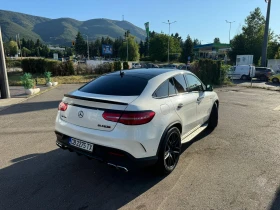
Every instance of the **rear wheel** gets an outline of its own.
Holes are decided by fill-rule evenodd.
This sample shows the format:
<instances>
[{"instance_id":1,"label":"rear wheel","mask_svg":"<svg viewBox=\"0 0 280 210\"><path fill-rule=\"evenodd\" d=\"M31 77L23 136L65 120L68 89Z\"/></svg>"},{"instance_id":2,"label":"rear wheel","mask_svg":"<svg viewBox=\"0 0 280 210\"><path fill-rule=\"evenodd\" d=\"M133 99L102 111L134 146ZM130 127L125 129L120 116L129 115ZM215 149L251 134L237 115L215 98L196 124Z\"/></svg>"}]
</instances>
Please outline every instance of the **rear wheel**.
<instances>
[{"instance_id":1,"label":"rear wheel","mask_svg":"<svg viewBox=\"0 0 280 210\"><path fill-rule=\"evenodd\" d=\"M181 148L181 135L179 130L175 127L172 127L167 133L162 143L161 147L159 151L158 161L156 166L157 172L163 175L166 175L171 173L175 168L178 162L180 156Z\"/></svg>"},{"instance_id":2,"label":"rear wheel","mask_svg":"<svg viewBox=\"0 0 280 210\"><path fill-rule=\"evenodd\" d=\"M274 83L279 83L279 79L277 78L273 78L272 81Z\"/></svg>"},{"instance_id":3,"label":"rear wheel","mask_svg":"<svg viewBox=\"0 0 280 210\"><path fill-rule=\"evenodd\" d=\"M211 129L215 129L217 127L218 123L218 108L217 103L214 103L208 122L208 128Z\"/></svg>"},{"instance_id":4,"label":"rear wheel","mask_svg":"<svg viewBox=\"0 0 280 210\"><path fill-rule=\"evenodd\" d=\"M246 75L242 75L241 79L243 80L247 80L248 77Z\"/></svg>"}]
</instances>

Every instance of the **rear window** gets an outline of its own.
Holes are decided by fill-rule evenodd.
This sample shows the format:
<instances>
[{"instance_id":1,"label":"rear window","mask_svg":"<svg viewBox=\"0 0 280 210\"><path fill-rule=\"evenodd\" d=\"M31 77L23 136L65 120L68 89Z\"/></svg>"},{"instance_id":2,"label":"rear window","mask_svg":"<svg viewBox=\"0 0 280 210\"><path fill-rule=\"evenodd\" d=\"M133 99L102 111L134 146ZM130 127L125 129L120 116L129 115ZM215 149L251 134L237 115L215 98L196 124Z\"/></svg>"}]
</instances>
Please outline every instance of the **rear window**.
<instances>
[{"instance_id":1,"label":"rear window","mask_svg":"<svg viewBox=\"0 0 280 210\"><path fill-rule=\"evenodd\" d=\"M143 78L133 76L125 75L122 77L119 75L105 75L107 76L102 76L87 84L78 90L84 92L88 93L105 95L126 96L133 96L140 95L146 86L148 82L148 80Z\"/></svg>"}]
</instances>

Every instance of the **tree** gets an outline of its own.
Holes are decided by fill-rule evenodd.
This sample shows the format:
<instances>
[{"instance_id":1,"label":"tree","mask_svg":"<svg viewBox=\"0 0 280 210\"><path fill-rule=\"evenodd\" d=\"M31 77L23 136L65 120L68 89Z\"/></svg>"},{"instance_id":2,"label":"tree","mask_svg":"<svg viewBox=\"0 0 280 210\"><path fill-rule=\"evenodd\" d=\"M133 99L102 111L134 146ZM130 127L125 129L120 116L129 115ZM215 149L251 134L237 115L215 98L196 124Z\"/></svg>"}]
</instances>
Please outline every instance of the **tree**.
<instances>
[{"instance_id":1,"label":"tree","mask_svg":"<svg viewBox=\"0 0 280 210\"><path fill-rule=\"evenodd\" d=\"M78 55L80 55L85 56L87 53L87 45L83 37L79 31L76 37L75 44L75 50Z\"/></svg>"},{"instance_id":2,"label":"tree","mask_svg":"<svg viewBox=\"0 0 280 210\"><path fill-rule=\"evenodd\" d=\"M122 45L123 41L122 42L122 37L120 37L116 39L115 40L113 44L113 56L116 58L120 57L119 56L119 49Z\"/></svg>"},{"instance_id":3,"label":"tree","mask_svg":"<svg viewBox=\"0 0 280 210\"><path fill-rule=\"evenodd\" d=\"M280 59L280 47L279 47L277 52L276 53L274 58L276 59Z\"/></svg>"},{"instance_id":4,"label":"tree","mask_svg":"<svg viewBox=\"0 0 280 210\"><path fill-rule=\"evenodd\" d=\"M249 16L245 19L245 24L242 28L242 33L238 35L235 36L231 42L231 46L232 50L229 54L230 57L232 61L236 61L236 55L241 54L247 54L254 55L254 63L257 64L261 56L262 47L264 31L265 21L265 19L261 12L260 8L256 8L255 10L251 12ZM269 37L271 41L273 37L273 32L270 32Z\"/></svg>"},{"instance_id":5,"label":"tree","mask_svg":"<svg viewBox=\"0 0 280 210\"><path fill-rule=\"evenodd\" d=\"M23 47L22 50L22 56L27 57L31 54L31 51L25 47Z\"/></svg>"},{"instance_id":6,"label":"tree","mask_svg":"<svg viewBox=\"0 0 280 210\"><path fill-rule=\"evenodd\" d=\"M144 57L145 53L145 46L143 41L141 39L139 46L139 51L140 57Z\"/></svg>"},{"instance_id":7,"label":"tree","mask_svg":"<svg viewBox=\"0 0 280 210\"><path fill-rule=\"evenodd\" d=\"M217 36L214 40L214 44L220 44L221 43L219 38Z\"/></svg>"},{"instance_id":8,"label":"tree","mask_svg":"<svg viewBox=\"0 0 280 210\"><path fill-rule=\"evenodd\" d=\"M6 54L6 55L13 56L17 55L18 53L18 47L17 42L13 41L9 41L7 44L6 42L4 46Z\"/></svg>"},{"instance_id":9,"label":"tree","mask_svg":"<svg viewBox=\"0 0 280 210\"><path fill-rule=\"evenodd\" d=\"M126 40L127 42L128 40L128 60L131 61L135 61L139 60L140 57L139 52L139 46L135 41L135 37L129 35ZM127 44L125 41L121 46L119 50L119 55L121 59L122 60L126 60L127 56Z\"/></svg>"},{"instance_id":10,"label":"tree","mask_svg":"<svg viewBox=\"0 0 280 210\"><path fill-rule=\"evenodd\" d=\"M170 54L180 54L181 52L180 42L177 38L173 37L163 34L157 34L152 38L150 40L150 53L149 51L152 60L165 61L167 60L168 44L168 40L169 38L170 46Z\"/></svg>"},{"instance_id":11,"label":"tree","mask_svg":"<svg viewBox=\"0 0 280 210\"><path fill-rule=\"evenodd\" d=\"M186 40L185 41L183 45L183 51L182 49L181 59L180 59L181 61L186 63L188 61L188 57L190 57L192 62L194 54L193 52L194 44L194 43L189 35L188 35Z\"/></svg>"}]
</instances>

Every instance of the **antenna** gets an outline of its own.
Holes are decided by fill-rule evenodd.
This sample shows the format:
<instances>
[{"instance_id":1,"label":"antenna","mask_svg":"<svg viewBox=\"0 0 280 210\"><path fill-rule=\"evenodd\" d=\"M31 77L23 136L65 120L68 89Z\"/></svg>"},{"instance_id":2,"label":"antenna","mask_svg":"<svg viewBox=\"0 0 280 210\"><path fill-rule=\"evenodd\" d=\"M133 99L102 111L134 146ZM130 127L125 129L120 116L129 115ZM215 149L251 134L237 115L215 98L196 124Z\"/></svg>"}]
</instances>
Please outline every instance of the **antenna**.
<instances>
[{"instance_id":1,"label":"antenna","mask_svg":"<svg viewBox=\"0 0 280 210\"><path fill-rule=\"evenodd\" d=\"M124 21L124 15L122 15L122 21Z\"/></svg>"}]
</instances>

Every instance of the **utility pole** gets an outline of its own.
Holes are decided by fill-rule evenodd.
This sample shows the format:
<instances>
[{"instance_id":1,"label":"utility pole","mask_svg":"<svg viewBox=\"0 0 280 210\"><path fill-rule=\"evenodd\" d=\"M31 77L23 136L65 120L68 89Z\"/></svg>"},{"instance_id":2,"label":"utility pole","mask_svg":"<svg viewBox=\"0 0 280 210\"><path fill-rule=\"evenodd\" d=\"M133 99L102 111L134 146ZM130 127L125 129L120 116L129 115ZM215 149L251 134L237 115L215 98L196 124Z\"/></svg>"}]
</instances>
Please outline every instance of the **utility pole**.
<instances>
[{"instance_id":1,"label":"utility pole","mask_svg":"<svg viewBox=\"0 0 280 210\"><path fill-rule=\"evenodd\" d=\"M126 60L128 63L128 40L130 31L128 29L125 33L126 40L127 46L127 56Z\"/></svg>"},{"instance_id":2,"label":"utility pole","mask_svg":"<svg viewBox=\"0 0 280 210\"><path fill-rule=\"evenodd\" d=\"M266 3L268 3L267 10L266 22L265 29L263 44L262 50L261 65L262 67L266 67L267 57L268 40L269 32L270 13L271 5L271 1L273 0L265 0Z\"/></svg>"},{"instance_id":3,"label":"utility pole","mask_svg":"<svg viewBox=\"0 0 280 210\"><path fill-rule=\"evenodd\" d=\"M89 61L89 46L88 39L88 35L84 34L86 37L87 35L87 49L88 59Z\"/></svg>"},{"instance_id":4,"label":"utility pole","mask_svg":"<svg viewBox=\"0 0 280 210\"><path fill-rule=\"evenodd\" d=\"M231 37L231 24L235 22L236 21L231 21L231 22L226 20L226 22L230 24L229 33L229 43L230 45Z\"/></svg>"},{"instance_id":5,"label":"utility pole","mask_svg":"<svg viewBox=\"0 0 280 210\"><path fill-rule=\"evenodd\" d=\"M9 87L8 78L6 68L5 57L3 44L1 28L0 26L0 84L1 98L4 99L10 98L10 94Z\"/></svg>"},{"instance_id":6,"label":"utility pole","mask_svg":"<svg viewBox=\"0 0 280 210\"><path fill-rule=\"evenodd\" d=\"M168 62L169 64L169 59L170 45L170 25L176 22L178 21L171 22L170 23L168 19L168 23L164 22L162 23L167 24L169 25L169 30L168 43Z\"/></svg>"},{"instance_id":7,"label":"utility pole","mask_svg":"<svg viewBox=\"0 0 280 210\"><path fill-rule=\"evenodd\" d=\"M21 47L19 33L18 35L18 45L19 45L21 60L22 58L22 52Z\"/></svg>"}]
</instances>

